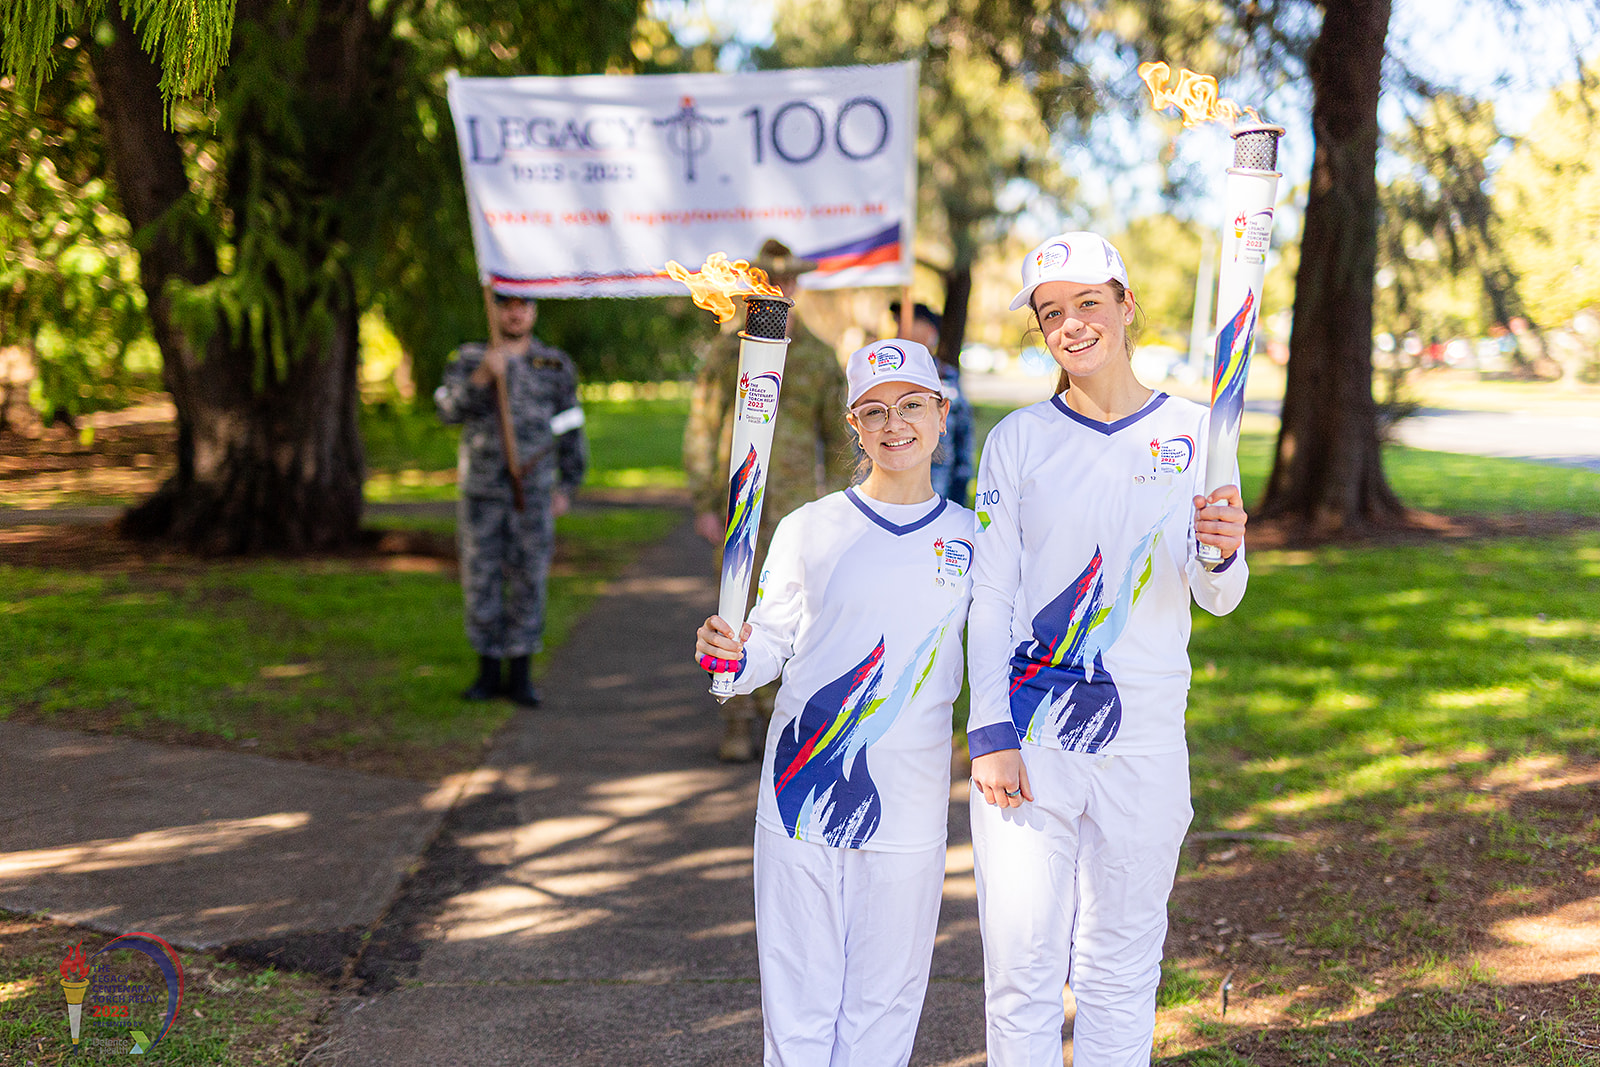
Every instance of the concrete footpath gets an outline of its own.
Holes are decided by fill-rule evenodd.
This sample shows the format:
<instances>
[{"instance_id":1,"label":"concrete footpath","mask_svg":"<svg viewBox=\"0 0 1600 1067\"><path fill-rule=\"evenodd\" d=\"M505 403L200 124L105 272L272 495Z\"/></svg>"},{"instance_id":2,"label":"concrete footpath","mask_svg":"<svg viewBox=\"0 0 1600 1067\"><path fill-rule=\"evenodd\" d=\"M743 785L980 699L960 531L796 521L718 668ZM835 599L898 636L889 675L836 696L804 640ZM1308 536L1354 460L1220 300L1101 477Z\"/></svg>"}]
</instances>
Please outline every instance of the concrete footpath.
<instances>
[{"instance_id":1,"label":"concrete footpath","mask_svg":"<svg viewBox=\"0 0 1600 1067\"><path fill-rule=\"evenodd\" d=\"M515 717L378 930L356 973L367 986L337 1009L329 1036L309 1062L319 1064L645 1065L756 1064L762 1051L750 876L757 767L719 765L712 756L720 726L703 674L691 663L692 630L715 606L709 551L686 524L643 556L577 626L543 683L545 707ZM913 1063L949 1067L982 1063L981 960L964 801L952 804L950 861L934 976Z\"/></svg>"},{"instance_id":2,"label":"concrete footpath","mask_svg":"<svg viewBox=\"0 0 1600 1067\"><path fill-rule=\"evenodd\" d=\"M428 844L468 777L432 785L243 754L82 734L0 721L0 906L110 933L147 930L181 947L206 949L256 945L272 953L289 937L313 948L317 969L338 974L344 957L384 912L418 853Z\"/></svg>"}]
</instances>

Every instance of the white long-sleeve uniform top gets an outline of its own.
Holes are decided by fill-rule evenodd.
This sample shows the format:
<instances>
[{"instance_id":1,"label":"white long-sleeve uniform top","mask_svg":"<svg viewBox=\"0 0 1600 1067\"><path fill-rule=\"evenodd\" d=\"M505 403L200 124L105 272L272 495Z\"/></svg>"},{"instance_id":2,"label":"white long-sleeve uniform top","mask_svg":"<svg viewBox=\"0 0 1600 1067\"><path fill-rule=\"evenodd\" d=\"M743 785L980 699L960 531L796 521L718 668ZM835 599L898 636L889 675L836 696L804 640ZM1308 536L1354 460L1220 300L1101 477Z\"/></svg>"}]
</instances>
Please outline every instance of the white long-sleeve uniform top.
<instances>
[{"instance_id":1,"label":"white long-sleeve uniform top","mask_svg":"<svg viewBox=\"0 0 1600 1067\"><path fill-rule=\"evenodd\" d=\"M946 840L953 702L962 685L961 633L970 599L974 513L938 498L914 505L886 505L851 489L806 504L779 522L767 558L735 691L747 693L783 674L765 749L757 816L759 825L795 839L838 847L907 853L934 847Z\"/></svg>"},{"instance_id":2,"label":"white long-sleeve uniform top","mask_svg":"<svg viewBox=\"0 0 1600 1067\"><path fill-rule=\"evenodd\" d=\"M1206 571L1195 555L1193 496L1203 494L1207 408L1157 392L1141 410L1112 424L1100 423L1072 411L1061 395L1017 411L1003 419L986 440L977 482L978 524L968 640L971 689L969 745L972 756L1029 743L1072 751L1150 755L1184 748L1184 718L1189 682L1190 597L1215 615L1227 614L1242 600L1248 578L1242 549L1215 571Z\"/></svg>"}]
</instances>

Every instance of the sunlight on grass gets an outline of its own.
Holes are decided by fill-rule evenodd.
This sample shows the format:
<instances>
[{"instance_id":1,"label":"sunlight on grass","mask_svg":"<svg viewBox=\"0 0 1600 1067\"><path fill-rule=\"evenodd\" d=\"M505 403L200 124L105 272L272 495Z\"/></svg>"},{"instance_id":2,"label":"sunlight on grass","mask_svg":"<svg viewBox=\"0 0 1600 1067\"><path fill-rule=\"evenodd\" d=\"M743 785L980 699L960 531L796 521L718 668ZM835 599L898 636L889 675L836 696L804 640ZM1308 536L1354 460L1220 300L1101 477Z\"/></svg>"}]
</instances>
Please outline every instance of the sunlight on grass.
<instances>
[{"instance_id":1,"label":"sunlight on grass","mask_svg":"<svg viewBox=\"0 0 1600 1067\"><path fill-rule=\"evenodd\" d=\"M1380 757L1362 747L1362 736L1403 738L1410 749L1447 754L1475 744L1500 752L1548 751L1600 758L1600 628L1594 587L1580 570L1600 543L1600 535L1588 531L1554 539L1314 551L1316 580L1308 583L1302 565L1283 566L1282 553L1262 552L1252 561L1251 590L1235 614L1219 619L1196 612L1191 654L1196 666L1189 708L1190 744L1195 763L1197 826L1267 803L1278 769L1265 770L1261 755L1307 759L1293 770L1293 788L1257 809L1263 820L1330 812L1370 794L1397 788L1391 771L1368 767ZM1412 777L1448 772L1447 758L1433 771L1415 763ZM1226 794L1203 783L1227 780Z\"/></svg>"},{"instance_id":2,"label":"sunlight on grass","mask_svg":"<svg viewBox=\"0 0 1600 1067\"><path fill-rule=\"evenodd\" d=\"M409 573L328 558L314 561L263 561L197 569L90 575L0 567L0 645L11 653L9 668L0 677L0 716L20 708L53 725L176 739L207 738L250 745L259 754L343 761L422 777L476 763L483 740L510 714L506 705L464 703L457 695L470 675L473 655L463 636L461 591L449 564ZM544 662L601 589L639 550L682 520L674 510L608 509L564 515L556 525L560 550L550 583Z\"/></svg>"},{"instance_id":3,"label":"sunlight on grass","mask_svg":"<svg viewBox=\"0 0 1600 1067\"><path fill-rule=\"evenodd\" d=\"M647 389L635 383L601 383L585 389L586 434L591 452L587 485L606 488L676 488L685 484L681 453L682 439L688 411L687 391L676 383L658 383ZM368 408L362 411L362 430L369 472L365 497L373 503L454 499L459 428L442 424L426 404L414 411Z\"/></svg>"}]
</instances>

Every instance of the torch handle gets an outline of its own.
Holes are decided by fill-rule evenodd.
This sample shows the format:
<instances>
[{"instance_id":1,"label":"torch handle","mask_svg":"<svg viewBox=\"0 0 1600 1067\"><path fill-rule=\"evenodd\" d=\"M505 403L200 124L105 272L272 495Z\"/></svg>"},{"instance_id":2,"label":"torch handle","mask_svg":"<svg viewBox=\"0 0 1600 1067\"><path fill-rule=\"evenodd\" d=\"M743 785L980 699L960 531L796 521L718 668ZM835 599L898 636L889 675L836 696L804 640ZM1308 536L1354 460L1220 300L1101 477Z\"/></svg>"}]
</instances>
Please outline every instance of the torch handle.
<instances>
[{"instance_id":1,"label":"torch handle","mask_svg":"<svg viewBox=\"0 0 1600 1067\"><path fill-rule=\"evenodd\" d=\"M1278 177L1278 172L1234 168L1229 170L1225 198L1229 223L1224 232L1219 277L1211 407L1208 429L1204 495L1234 481L1247 378L1260 310L1266 255L1270 245ZM1222 562L1220 549L1197 542L1197 557L1208 566Z\"/></svg>"}]
</instances>

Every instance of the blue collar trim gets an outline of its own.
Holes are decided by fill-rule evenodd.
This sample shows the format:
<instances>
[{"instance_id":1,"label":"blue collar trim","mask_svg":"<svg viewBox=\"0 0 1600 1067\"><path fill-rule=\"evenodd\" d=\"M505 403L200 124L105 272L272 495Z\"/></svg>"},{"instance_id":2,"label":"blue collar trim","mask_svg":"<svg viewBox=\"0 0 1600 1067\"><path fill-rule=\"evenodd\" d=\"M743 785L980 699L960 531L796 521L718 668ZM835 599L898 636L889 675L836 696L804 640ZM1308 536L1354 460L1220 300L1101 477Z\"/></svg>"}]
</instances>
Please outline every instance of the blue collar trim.
<instances>
[{"instance_id":1,"label":"blue collar trim","mask_svg":"<svg viewBox=\"0 0 1600 1067\"><path fill-rule=\"evenodd\" d=\"M1051 399L1052 404L1066 416L1084 426L1109 436L1126 427L1132 425L1161 406L1170 397L1163 392L1156 391L1143 407L1137 412L1111 423L1103 423L1087 417L1075 411L1066 403L1061 394L1054 395Z\"/></svg>"},{"instance_id":2,"label":"blue collar trim","mask_svg":"<svg viewBox=\"0 0 1600 1067\"><path fill-rule=\"evenodd\" d=\"M904 525L898 525L891 522L875 511L863 501L853 487L845 490L845 494L855 507L876 524L894 535L905 535L921 529L929 524L942 514L948 502L943 498L937 498L936 502L929 512L914 522Z\"/></svg>"}]
</instances>

